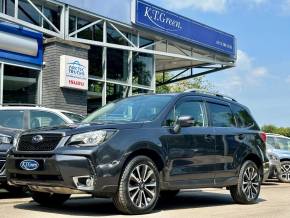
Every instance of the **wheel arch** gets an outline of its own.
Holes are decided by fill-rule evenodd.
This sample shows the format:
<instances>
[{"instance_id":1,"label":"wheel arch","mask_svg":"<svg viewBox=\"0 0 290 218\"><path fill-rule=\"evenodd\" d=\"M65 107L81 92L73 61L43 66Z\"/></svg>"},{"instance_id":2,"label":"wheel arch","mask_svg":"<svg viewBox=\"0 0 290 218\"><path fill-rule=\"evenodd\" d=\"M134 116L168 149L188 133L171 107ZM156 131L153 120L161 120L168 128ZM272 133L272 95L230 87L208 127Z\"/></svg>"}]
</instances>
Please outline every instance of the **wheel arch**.
<instances>
[{"instance_id":1,"label":"wheel arch","mask_svg":"<svg viewBox=\"0 0 290 218\"><path fill-rule=\"evenodd\" d=\"M263 162L259 156L255 154L251 153L247 155L244 159L243 164L244 162L249 160L254 162L260 170L263 170Z\"/></svg>"}]
</instances>

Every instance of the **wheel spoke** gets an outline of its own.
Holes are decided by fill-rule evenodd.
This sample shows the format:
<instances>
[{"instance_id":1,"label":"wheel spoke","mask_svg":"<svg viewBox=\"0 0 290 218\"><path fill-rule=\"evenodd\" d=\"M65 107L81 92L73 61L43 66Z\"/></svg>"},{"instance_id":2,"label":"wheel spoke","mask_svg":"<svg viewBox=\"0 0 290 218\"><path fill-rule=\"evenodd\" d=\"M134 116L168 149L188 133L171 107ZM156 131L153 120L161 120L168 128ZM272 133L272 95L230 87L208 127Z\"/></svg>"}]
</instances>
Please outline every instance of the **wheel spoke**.
<instances>
[{"instance_id":1,"label":"wheel spoke","mask_svg":"<svg viewBox=\"0 0 290 218\"><path fill-rule=\"evenodd\" d=\"M133 191L140 188L138 187L140 186L129 186L129 192Z\"/></svg>"},{"instance_id":2,"label":"wheel spoke","mask_svg":"<svg viewBox=\"0 0 290 218\"><path fill-rule=\"evenodd\" d=\"M136 183L139 183L141 181L133 174L135 173L132 173L130 179L132 178Z\"/></svg>"},{"instance_id":3,"label":"wheel spoke","mask_svg":"<svg viewBox=\"0 0 290 218\"><path fill-rule=\"evenodd\" d=\"M149 170L146 177L145 176L144 182L145 182L155 173L151 170Z\"/></svg>"},{"instance_id":4,"label":"wheel spoke","mask_svg":"<svg viewBox=\"0 0 290 218\"><path fill-rule=\"evenodd\" d=\"M148 205L148 203L146 195L144 191L142 191L142 194L144 199L145 207L149 206Z\"/></svg>"},{"instance_id":5,"label":"wheel spoke","mask_svg":"<svg viewBox=\"0 0 290 218\"><path fill-rule=\"evenodd\" d=\"M142 179L140 172L140 166L137 166L136 168L137 174L139 181L143 180Z\"/></svg>"},{"instance_id":6,"label":"wheel spoke","mask_svg":"<svg viewBox=\"0 0 290 218\"><path fill-rule=\"evenodd\" d=\"M148 167L146 164L143 168L142 175L142 179L144 182L148 171Z\"/></svg>"},{"instance_id":7,"label":"wheel spoke","mask_svg":"<svg viewBox=\"0 0 290 218\"><path fill-rule=\"evenodd\" d=\"M150 190L146 187L145 186L145 190L144 188L145 192L146 192L151 196L149 197L154 198L155 194L154 192Z\"/></svg>"},{"instance_id":8,"label":"wheel spoke","mask_svg":"<svg viewBox=\"0 0 290 218\"><path fill-rule=\"evenodd\" d=\"M133 195L130 196L131 201L135 203L135 199L138 194L140 191L139 189L137 190L136 191Z\"/></svg>"},{"instance_id":9,"label":"wheel spoke","mask_svg":"<svg viewBox=\"0 0 290 218\"><path fill-rule=\"evenodd\" d=\"M139 191L138 195L137 202L138 207L142 207L142 191Z\"/></svg>"}]
</instances>

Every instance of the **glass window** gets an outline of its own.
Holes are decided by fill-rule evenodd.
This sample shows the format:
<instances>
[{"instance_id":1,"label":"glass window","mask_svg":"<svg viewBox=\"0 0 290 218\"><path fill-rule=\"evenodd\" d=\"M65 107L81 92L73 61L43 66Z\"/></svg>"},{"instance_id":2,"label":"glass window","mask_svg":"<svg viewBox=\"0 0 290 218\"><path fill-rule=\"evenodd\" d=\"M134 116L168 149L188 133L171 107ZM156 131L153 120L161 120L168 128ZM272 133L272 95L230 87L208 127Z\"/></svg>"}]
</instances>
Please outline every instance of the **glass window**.
<instances>
[{"instance_id":1,"label":"glass window","mask_svg":"<svg viewBox=\"0 0 290 218\"><path fill-rule=\"evenodd\" d=\"M110 27L107 27L107 42L109 43L123 45L128 46L128 43L126 39L118 32L114 29ZM122 32L128 39L129 34Z\"/></svg>"},{"instance_id":2,"label":"glass window","mask_svg":"<svg viewBox=\"0 0 290 218\"><path fill-rule=\"evenodd\" d=\"M15 2L14 0L5 0L5 13L10 16L13 16L14 18L14 14Z\"/></svg>"},{"instance_id":3,"label":"glass window","mask_svg":"<svg viewBox=\"0 0 290 218\"><path fill-rule=\"evenodd\" d=\"M33 24L36 25L41 26L41 19L42 19L39 13L25 0L19 0L19 4L18 9L19 7L18 14L19 19L20 19ZM40 5L36 5L40 11L42 10Z\"/></svg>"},{"instance_id":4,"label":"glass window","mask_svg":"<svg viewBox=\"0 0 290 218\"><path fill-rule=\"evenodd\" d=\"M19 110L0 110L0 126L3 127L11 128L16 129L24 129L24 113L26 112Z\"/></svg>"},{"instance_id":5,"label":"glass window","mask_svg":"<svg viewBox=\"0 0 290 218\"><path fill-rule=\"evenodd\" d=\"M84 117L78 114L66 112L61 112L75 123L80 123L84 118Z\"/></svg>"},{"instance_id":6,"label":"glass window","mask_svg":"<svg viewBox=\"0 0 290 218\"><path fill-rule=\"evenodd\" d=\"M173 98L170 96L138 96L134 97L128 98L115 102L109 104L87 117L83 122L142 122L151 121L155 119L169 102Z\"/></svg>"},{"instance_id":7,"label":"glass window","mask_svg":"<svg viewBox=\"0 0 290 218\"><path fill-rule=\"evenodd\" d=\"M133 95L142 94L146 94L151 93L154 91L143 89L137 88L133 88Z\"/></svg>"},{"instance_id":8,"label":"glass window","mask_svg":"<svg viewBox=\"0 0 290 218\"><path fill-rule=\"evenodd\" d=\"M151 86L151 84L154 68L154 56L150 54L136 53L134 53L133 58L133 83L136 84L147 86Z\"/></svg>"},{"instance_id":9,"label":"glass window","mask_svg":"<svg viewBox=\"0 0 290 218\"><path fill-rule=\"evenodd\" d=\"M247 110L237 105L232 105L232 109L233 109L238 126L238 127L245 128L252 127L254 129L258 129L258 128L255 121L253 119Z\"/></svg>"},{"instance_id":10,"label":"glass window","mask_svg":"<svg viewBox=\"0 0 290 218\"><path fill-rule=\"evenodd\" d=\"M0 0L0 13L3 13L3 0Z\"/></svg>"},{"instance_id":11,"label":"glass window","mask_svg":"<svg viewBox=\"0 0 290 218\"><path fill-rule=\"evenodd\" d=\"M37 104L38 83L38 79L39 71L24 68L7 65L4 65L4 70L3 93L3 103L12 103L33 104Z\"/></svg>"},{"instance_id":12,"label":"glass window","mask_svg":"<svg viewBox=\"0 0 290 218\"><path fill-rule=\"evenodd\" d=\"M107 84L107 103L114 101L118 99L125 98L129 96L129 87L115 84Z\"/></svg>"},{"instance_id":13,"label":"glass window","mask_svg":"<svg viewBox=\"0 0 290 218\"><path fill-rule=\"evenodd\" d=\"M202 102L194 101L187 101L177 105L169 114L168 119L167 117L165 126L173 126L178 118L184 116L189 116L193 118L195 122L195 124L194 126L198 127L202 127L206 126L206 122L205 115L204 105Z\"/></svg>"},{"instance_id":14,"label":"glass window","mask_svg":"<svg viewBox=\"0 0 290 218\"><path fill-rule=\"evenodd\" d=\"M147 46L146 49L154 50L154 45L150 46L148 46L154 43L154 40L148 39L141 37L139 39L139 44L140 48ZM133 43L137 46L137 37L136 35L132 35L132 39Z\"/></svg>"},{"instance_id":15,"label":"glass window","mask_svg":"<svg viewBox=\"0 0 290 218\"><path fill-rule=\"evenodd\" d=\"M70 16L69 19L69 33L72 33L76 31L76 19L78 19L74 16Z\"/></svg>"},{"instance_id":16,"label":"glass window","mask_svg":"<svg viewBox=\"0 0 290 218\"><path fill-rule=\"evenodd\" d=\"M89 80L89 90L88 94L87 109L88 114L89 114L98 109L101 107L102 107L102 97L103 83L95 81Z\"/></svg>"},{"instance_id":17,"label":"glass window","mask_svg":"<svg viewBox=\"0 0 290 218\"><path fill-rule=\"evenodd\" d=\"M290 139L286 138L282 138L278 137L276 139L276 143L275 148L278 149L283 150L290 151Z\"/></svg>"},{"instance_id":18,"label":"glass window","mask_svg":"<svg viewBox=\"0 0 290 218\"><path fill-rule=\"evenodd\" d=\"M275 146L275 138L273 137L267 136L266 145L268 149L273 149Z\"/></svg>"},{"instance_id":19,"label":"glass window","mask_svg":"<svg viewBox=\"0 0 290 218\"><path fill-rule=\"evenodd\" d=\"M116 80L127 81L128 80L129 70L129 66L128 59L129 53L128 51L115 49L108 48L107 51L107 78L109 79Z\"/></svg>"},{"instance_id":20,"label":"glass window","mask_svg":"<svg viewBox=\"0 0 290 218\"><path fill-rule=\"evenodd\" d=\"M41 111L30 111L30 127L31 129L43 127L48 127L57 126L65 124L65 121L61 118L55 114L53 113Z\"/></svg>"},{"instance_id":21,"label":"glass window","mask_svg":"<svg viewBox=\"0 0 290 218\"><path fill-rule=\"evenodd\" d=\"M45 7L43 12L46 17L53 23L56 28L60 29L60 13L59 9L53 9ZM44 22L43 27L50 30L55 31L49 24L47 24L49 23L44 20Z\"/></svg>"},{"instance_id":22,"label":"glass window","mask_svg":"<svg viewBox=\"0 0 290 218\"><path fill-rule=\"evenodd\" d=\"M102 61L103 51L103 47L91 46L91 50L90 48L88 55L89 61L89 74L92 76L94 76L102 78L103 74Z\"/></svg>"},{"instance_id":23,"label":"glass window","mask_svg":"<svg viewBox=\"0 0 290 218\"><path fill-rule=\"evenodd\" d=\"M211 121L213 126L216 127L234 127L236 126L234 117L231 110L229 106L211 103L207 103L209 108Z\"/></svg>"},{"instance_id":24,"label":"glass window","mask_svg":"<svg viewBox=\"0 0 290 218\"><path fill-rule=\"evenodd\" d=\"M77 34L79 38L88 39L88 40L103 41L103 27L101 23L98 24L93 26L92 26L82 31ZM79 18L77 18L77 28L80 29L86 26L92 22ZM73 23L74 22L73 18L71 18L71 22ZM71 23L71 29L75 29L72 25ZM72 30L71 32L73 32Z\"/></svg>"}]
</instances>

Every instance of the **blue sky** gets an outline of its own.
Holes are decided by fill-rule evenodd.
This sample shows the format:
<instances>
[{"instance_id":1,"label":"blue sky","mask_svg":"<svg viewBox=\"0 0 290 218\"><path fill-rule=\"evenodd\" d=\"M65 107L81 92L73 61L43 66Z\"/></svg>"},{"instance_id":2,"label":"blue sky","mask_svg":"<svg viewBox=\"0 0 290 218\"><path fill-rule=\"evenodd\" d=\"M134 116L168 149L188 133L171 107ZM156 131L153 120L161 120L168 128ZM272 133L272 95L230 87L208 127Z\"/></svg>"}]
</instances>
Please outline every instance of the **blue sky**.
<instances>
[{"instance_id":1,"label":"blue sky","mask_svg":"<svg viewBox=\"0 0 290 218\"><path fill-rule=\"evenodd\" d=\"M255 118L260 125L267 124L274 124L280 126L290 126L290 19L290 0L181 0L149 0L147 1L163 7L169 9L193 19L235 35L238 41L238 59L236 68L206 76L206 79L212 83L220 92L234 97L240 102L244 104L250 108Z\"/></svg>"}]
</instances>

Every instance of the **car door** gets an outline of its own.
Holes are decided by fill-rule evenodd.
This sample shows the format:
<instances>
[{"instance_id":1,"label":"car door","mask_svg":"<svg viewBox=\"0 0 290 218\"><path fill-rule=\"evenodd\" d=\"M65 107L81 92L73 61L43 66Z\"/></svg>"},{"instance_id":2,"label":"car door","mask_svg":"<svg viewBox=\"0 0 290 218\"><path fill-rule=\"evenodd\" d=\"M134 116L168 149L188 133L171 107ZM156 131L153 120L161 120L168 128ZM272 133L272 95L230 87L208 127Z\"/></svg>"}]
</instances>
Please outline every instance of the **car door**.
<instances>
[{"instance_id":1,"label":"car door","mask_svg":"<svg viewBox=\"0 0 290 218\"><path fill-rule=\"evenodd\" d=\"M167 181L172 185L176 187L176 185L181 186L190 187L213 184L214 179L215 161L215 141L213 135L214 133L213 128L208 127L208 124L206 110L204 102L201 97L184 97L176 103L176 104L169 114L166 120L166 125L168 128L168 134L166 137L168 153L168 169L165 176ZM177 118L184 116L190 116L195 120L195 124L193 126L181 129L179 133L174 133L172 130L174 122Z\"/></svg>"},{"instance_id":2,"label":"car door","mask_svg":"<svg viewBox=\"0 0 290 218\"><path fill-rule=\"evenodd\" d=\"M216 162L215 169L216 167L215 178L215 183L217 184L226 182L230 182L236 175L238 165L237 160L238 151L241 147L241 142L243 135L242 129L237 128L236 121L230 105L229 103L208 98L206 103L208 108L209 114L210 125L214 127L214 131L216 142Z\"/></svg>"}]
</instances>

